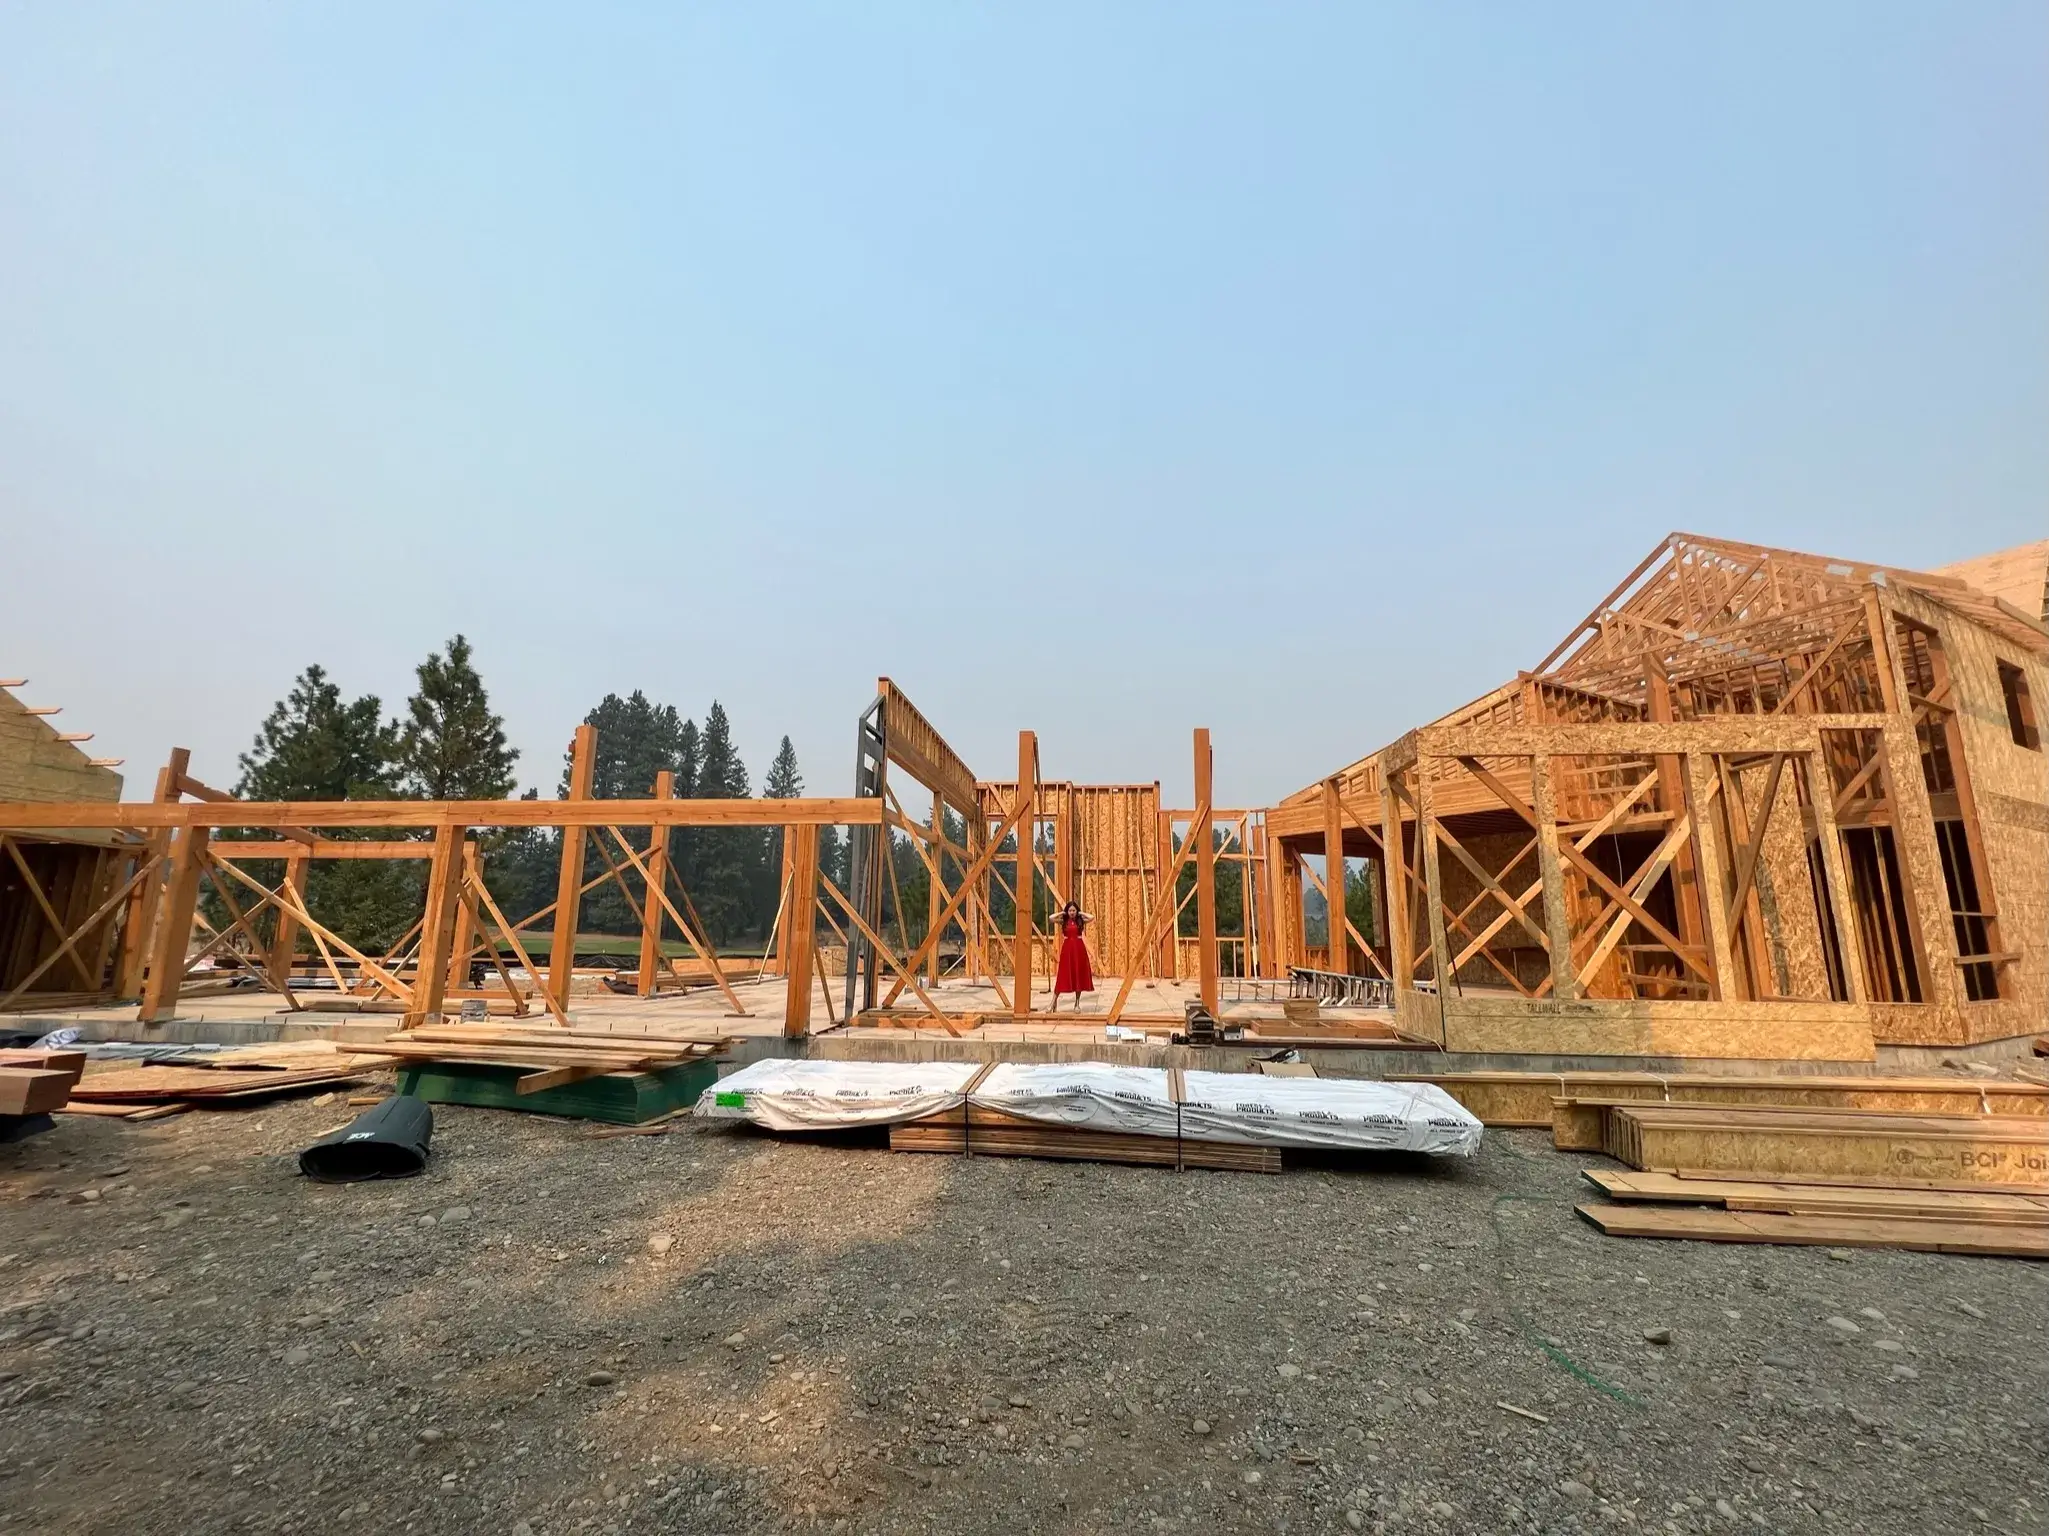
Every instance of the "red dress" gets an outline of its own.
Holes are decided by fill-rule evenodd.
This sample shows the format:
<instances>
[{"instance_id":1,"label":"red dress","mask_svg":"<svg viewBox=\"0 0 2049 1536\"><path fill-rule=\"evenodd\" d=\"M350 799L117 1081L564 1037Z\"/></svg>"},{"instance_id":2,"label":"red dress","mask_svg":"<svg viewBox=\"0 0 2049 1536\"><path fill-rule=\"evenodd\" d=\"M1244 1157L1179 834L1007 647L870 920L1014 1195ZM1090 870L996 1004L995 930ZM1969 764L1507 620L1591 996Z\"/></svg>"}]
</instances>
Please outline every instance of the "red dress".
<instances>
[{"instance_id":1,"label":"red dress","mask_svg":"<svg viewBox=\"0 0 2049 1536\"><path fill-rule=\"evenodd\" d=\"M1083 924L1070 918L1063 924L1063 937L1057 967L1054 995L1090 993L1094 990L1092 970L1088 952L1082 936Z\"/></svg>"}]
</instances>

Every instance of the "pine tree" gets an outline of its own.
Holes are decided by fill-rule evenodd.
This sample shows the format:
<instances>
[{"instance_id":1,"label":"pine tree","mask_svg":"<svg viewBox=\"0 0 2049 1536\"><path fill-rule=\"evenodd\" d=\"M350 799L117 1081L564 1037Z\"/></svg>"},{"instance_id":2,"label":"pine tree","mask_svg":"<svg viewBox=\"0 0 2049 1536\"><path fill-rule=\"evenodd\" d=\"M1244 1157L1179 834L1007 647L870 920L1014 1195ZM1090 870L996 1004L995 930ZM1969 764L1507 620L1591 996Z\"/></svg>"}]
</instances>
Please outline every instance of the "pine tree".
<instances>
[{"instance_id":1,"label":"pine tree","mask_svg":"<svg viewBox=\"0 0 2049 1536\"><path fill-rule=\"evenodd\" d=\"M768 829L763 838L763 855L753 898L753 926L765 933L769 925L776 922L780 903L785 833L781 827ZM790 737L786 735L781 738L777 753L763 783L762 793L765 798L785 799L802 797L804 785Z\"/></svg>"},{"instance_id":2,"label":"pine tree","mask_svg":"<svg viewBox=\"0 0 2049 1536\"><path fill-rule=\"evenodd\" d=\"M688 724L671 705L654 705L640 689L624 698L609 693L585 716L585 723L597 728L597 749L592 776L592 796L597 799L645 799L651 796L657 774L665 770L677 774L676 795L684 794L679 768ZM618 934L639 932L639 919L617 883L608 878L585 893L579 909L579 926L591 931ZM608 835L599 831L586 840L584 880L589 881L606 871L605 855L609 852L613 865L628 871L631 865L609 844ZM567 796L573 751L566 752L558 794ZM629 872L626 877L639 901L638 875Z\"/></svg>"},{"instance_id":3,"label":"pine tree","mask_svg":"<svg viewBox=\"0 0 2049 1536\"><path fill-rule=\"evenodd\" d=\"M353 798L392 798L398 790L394 761L398 745L398 728L382 721L380 699L368 694L348 703L320 665L309 665L267 716L248 751L238 758L241 774L234 791L239 798L262 800L339 800Z\"/></svg>"},{"instance_id":4,"label":"pine tree","mask_svg":"<svg viewBox=\"0 0 2049 1536\"><path fill-rule=\"evenodd\" d=\"M675 765L675 794L680 798L695 797L698 793L698 784L703 756L701 736L695 722L686 718L681 721L678 736Z\"/></svg>"},{"instance_id":5,"label":"pine tree","mask_svg":"<svg viewBox=\"0 0 2049 1536\"><path fill-rule=\"evenodd\" d=\"M250 800L328 800L393 798L401 792L397 761L401 734L397 724L383 721L380 699L368 694L347 702L321 666L309 665L265 719L247 753L240 755L236 795ZM334 861L316 864L310 873L306 903L311 914L357 947L376 954L395 942L417 914L424 890L424 870L408 861ZM258 878L279 879L282 866L254 866L250 872ZM356 839L371 835L362 829L329 829L327 836Z\"/></svg>"},{"instance_id":6,"label":"pine tree","mask_svg":"<svg viewBox=\"0 0 2049 1536\"><path fill-rule=\"evenodd\" d=\"M742 828L701 828L693 840L692 892L699 912L714 941L723 944L754 925L754 901L764 842L758 830ZM700 734L700 756L694 789L696 798L749 798L750 785L746 769L731 741L730 722L721 704L714 700Z\"/></svg>"},{"instance_id":7,"label":"pine tree","mask_svg":"<svg viewBox=\"0 0 2049 1536\"><path fill-rule=\"evenodd\" d=\"M399 777L405 794L435 800L499 799L510 793L515 783L513 769L519 753L507 744L502 718L491 711L485 688L473 665L471 648L463 634L449 640L444 654L431 654L417 669L418 689L408 701L408 715L398 747Z\"/></svg>"},{"instance_id":8,"label":"pine tree","mask_svg":"<svg viewBox=\"0 0 2049 1536\"><path fill-rule=\"evenodd\" d=\"M804 784L790 738L786 735L781 738L778 750L763 784L763 796L769 798L797 798L802 796Z\"/></svg>"}]
</instances>

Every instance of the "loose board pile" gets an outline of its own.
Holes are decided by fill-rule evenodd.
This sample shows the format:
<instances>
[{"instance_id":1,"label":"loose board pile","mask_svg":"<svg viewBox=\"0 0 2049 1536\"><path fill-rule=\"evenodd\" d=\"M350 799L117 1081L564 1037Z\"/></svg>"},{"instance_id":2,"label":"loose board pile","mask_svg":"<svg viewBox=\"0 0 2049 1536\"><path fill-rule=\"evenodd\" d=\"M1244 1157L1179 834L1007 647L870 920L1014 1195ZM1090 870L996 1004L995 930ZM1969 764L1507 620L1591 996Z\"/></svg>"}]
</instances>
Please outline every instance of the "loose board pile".
<instances>
[{"instance_id":1,"label":"loose board pile","mask_svg":"<svg viewBox=\"0 0 2049 1536\"><path fill-rule=\"evenodd\" d=\"M137 1107L170 1104L245 1104L308 1088L343 1084L361 1076L361 1068L345 1065L296 1069L182 1065L149 1067L94 1073L83 1077L71 1093L73 1110L89 1104Z\"/></svg>"},{"instance_id":2,"label":"loose board pile","mask_svg":"<svg viewBox=\"0 0 2049 1536\"><path fill-rule=\"evenodd\" d=\"M573 1029L446 1025L403 1032L363 1051L395 1059L400 1067L399 1091L434 1102L528 1111L636 1125L685 1106L712 1080L714 1060L731 1038L722 1034L623 1035Z\"/></svg>"},{"instance_id":3,"label":"loose board pile","mask_svg":"<svg viewBox=\"0 0 2049 1536\"><path fill-rule=\"evenodd\" d=\"M1478 1121L1433 1085L1151 1069L1097 1063L1017 1064L762 1061L734 1073L705 1094L696 1111L706 1118L744 1119L774 1130L811 1130L863 1124L890 1124L892 1148L900 1150L1080 1158L1177 1166L1278 1171L1283 1148L1345 1148L1470 1155L1483 1132Z\"/></svg>"},{"instance_id":4,"label":"loose board pile","mask_svg":"<svg viewBox=\"0 0 2049 1536\"><path fill-rule=\"evenodd\" d=\"M1588 1170L1584 1176L1618 1204L1578 1206L1578 1214L1609 1235L1755 1243L1883 1247L1949 1253L2049 1259L2049 1196L1931 1188L1902 1189Z\"/></svg>"}]
</instances>

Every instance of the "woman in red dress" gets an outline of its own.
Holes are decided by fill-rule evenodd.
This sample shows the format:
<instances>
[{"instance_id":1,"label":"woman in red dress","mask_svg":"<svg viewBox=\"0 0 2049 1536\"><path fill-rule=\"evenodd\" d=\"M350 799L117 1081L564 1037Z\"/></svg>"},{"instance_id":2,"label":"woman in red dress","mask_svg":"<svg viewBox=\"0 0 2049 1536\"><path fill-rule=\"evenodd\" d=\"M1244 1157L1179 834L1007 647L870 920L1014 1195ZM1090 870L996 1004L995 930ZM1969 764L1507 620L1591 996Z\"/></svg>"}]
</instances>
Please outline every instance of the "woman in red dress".
<instances>
[{"instance_id":1,"label":"woman in red dress","mask_svg":"<svg viewBox=\"0 0 2049 1536\"><path fill-rule=\"evenodd\" d=\"M1059 996L1072 992L1076 998L1075 1011L1079 1010L1081 993L1093 993L1094 985L1091 963L1083 936L1084 928L1093 919L1071 900L1063 907L1060 917L1061 942L1055 980L1053 1010L1057 1011Z\"/></svg>"}]
</instances>

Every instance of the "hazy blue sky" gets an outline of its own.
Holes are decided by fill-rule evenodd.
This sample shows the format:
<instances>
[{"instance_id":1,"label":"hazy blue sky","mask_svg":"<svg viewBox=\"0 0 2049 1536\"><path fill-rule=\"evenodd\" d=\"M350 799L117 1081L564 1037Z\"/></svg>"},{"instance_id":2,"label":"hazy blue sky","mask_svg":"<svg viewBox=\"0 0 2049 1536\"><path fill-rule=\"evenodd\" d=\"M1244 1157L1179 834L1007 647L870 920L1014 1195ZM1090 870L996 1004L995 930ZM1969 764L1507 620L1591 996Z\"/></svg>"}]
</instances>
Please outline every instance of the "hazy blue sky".
<instances>
[{"instance_id":1,"label":"hazy blue sky","mask_svg":"<svg viewBox=\"0 0 2049 1536\"><path fill-rule=\"evenodd\" d=\"M2049 534L2049 5L2013 4L968 5L656 6L0 5L0 670L127 762L132 797L175 743L222 784L266 707L309 660L396 708L419 658L458 628L470 636L532 781L551 786L571 727L602 693L640 687L694 715L722 698L756 779L788 731L815 793L847 791L854 720L882 672L897 678L982 775L1010 775L1019 725L1038 729L1049 775L1189 785L1189 727L1214 728L1221 802L1267 802L1531 665L1668 528L1689 529L1910 565L1936 564Z\"/></svg>"}]
</instances>

